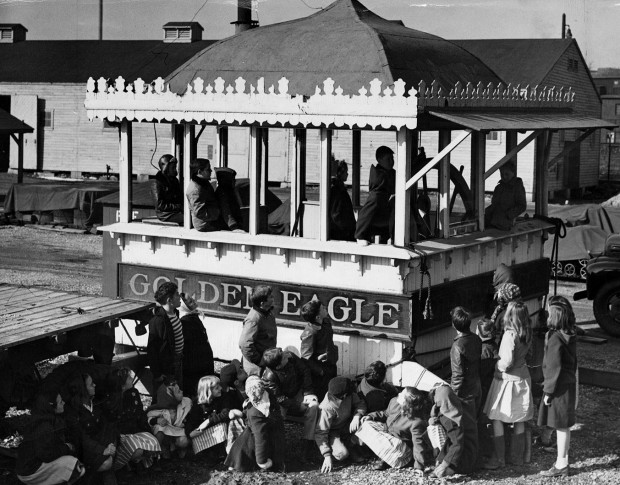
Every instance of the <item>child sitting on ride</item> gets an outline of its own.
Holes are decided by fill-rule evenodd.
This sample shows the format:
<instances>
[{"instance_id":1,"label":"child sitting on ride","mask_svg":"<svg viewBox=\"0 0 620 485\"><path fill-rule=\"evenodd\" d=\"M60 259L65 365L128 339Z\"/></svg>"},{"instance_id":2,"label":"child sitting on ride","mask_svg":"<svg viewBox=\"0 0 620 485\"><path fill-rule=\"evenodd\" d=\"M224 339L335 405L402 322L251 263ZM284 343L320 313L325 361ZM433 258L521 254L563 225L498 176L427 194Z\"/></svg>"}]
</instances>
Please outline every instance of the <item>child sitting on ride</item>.
<instances>
[{"instance_id":1,"label":"child sitting on ride","mask_svg":"<svg viewBox=\"0 0 620 485\"><path fill-rule=\"evenodd\" d=\"M320 416L316 426L315 435L315 440L324 459L321 469L324 473L330 472L333 466L333 459L341 461L350 456L356 461L359 456L351 439L352 435L359 429L362 417L366 414L366 402L355 393L355 384L351 379L343 377L335 377L328 383L328 391L320 405Z\"/></svg>"},{"instance_id":2,"label":"child sitting on ride","mask_svg":"<svg viewBox=\"0 0 620 485\"><path fill-rule=\"evenodd\" d=\"M61 416L64 411L64 401L60 395L39 394L35 398L34 404L31 410L31 420L28 424L24 435L24 439L18 449L15 471L18 479L23 483L29 485L44 485L52 483L65 483L71 485L81 478L85 471L81 462L74 456L76 451L75 447L67 441L65 422Z\"/></svg>"},{"instance_id":3,"label":"child sitting on ride","mask_svg":"<svg viewBox=\"0 0 620 485\"><path fill-rule=\"evenodd\" d=\"M387 369L386 365L381 361L374 361L366 369L364 375L357 388L357 392L360 397L366 401L367 409L368 413L385 410L392 399L397 396L398 392L394 386L385 381L386 377Z\"/></svg>"},{"instance_id":4,"label":"child sitting on ride","mask_svg":"<svg viewBox=\"0 0 620 485\"><path fill-rule=\"evenodd\" d=\"M156 402L147 409L147 416L152 432L160 443L163 458L170 458L173 451L177 450L180 458L184 457L190 441L186 436L184 428L184 422L192 406L191 399L183 396L183 392L173 377L165 376L157 391Z\"/></svg>"},{"instance_id":5,"label":"child sitting on ride","mask_svg":"<svg viewBox=\"0 0 620 485\"><path fill-rule=\"evenodd\" d=\"M532 332L528 308L522 302L512 302L508 304L504 318L504 334L501 341L498 360L495 374L484 408L484 413L493 421L494 441L495 448L493 457L484 467L488 469L496 469L505 465L504 423L514 424L514 431L511 437L511 460L513 464L522 465L525 445L525 423L533 417L534 409L531 388L531 381L526 359L532 340Z\"/></svg>"},{"instance_id":6,"label":"child sitting on ride","mask_svg":"<svg viewBox=\"0 0 620 485\"><path fill-rule=\"evenodd\" d=\"M134 388L134 374L129 368L120 368L113 371L110 379L109 390L104 403L106 417L111 422L115 423L120 436L119 443L113 466L117 470L130 463L147 468L153 464L153 457L161 452L161 447L155 436L150 433L146 412L144 410L139 392Z\"/></svg>"},{"instance_id":7,"label":"child sitting on ride","mask_svg":"<svg viewBox=\"0 0 620 485\"><path fill-rule=\"evenodd\" d=\"M307 322L301 337L301 357L308 363L312 376L312 385L319 401L324 398L329 381L337 375L338 348L334 343L332 325L325 306L318 299L313 299L303 305L301 309L301 316Z\"/></svg>"},{"instance_id":8,"label":"child sitting on ride","mask_svg":"<svg viewBox=\"0 0 620 485\"><path fill-rule=\"evenodd\" d=\"M399 468L407 466L413 459L414 475L423 476L426 462L430 452L424 439L426 431L428 415L427 394L412 387L405 387L396 397L392 398L386 410L372 412L362 418L362 426L355 435L372 450L379 459L373 469L382 470L390 467Z\"/></svg>"},{"instance_id":9,"label":"child sitting on ride","mask_svg":"<svg viewBox=\"0 0 620 485\"><path fill-rule=\"evenodd\" d=\"M248 377L247 373L243 369L241 362L237 359L233 359L230 364L224 365L220 370L220 384L222 388L222 395L226 397L229 401L232 409L242 409L244 401L248 397L245 393L245 383Z\"/></svg>"},{"instance_id":10,"label":"child sitting on ride","mask_svg":"<svg viewBox=\"0 0 620 485\"><path fill-rule=\"evenodd\" d=\"M191 439L194 454L198 454L204 450L215 447L210 453L210 458L216 461L219 455L223 457L225 451L223 446L217 446L227 441L228 431L228 422L243 416L241 409L232 409L227 396L223 396L219 378L213 376L206 376L199 379L196 399L185 421L185 435Z\"/></svg>"},{"instance_id":11,"label":"child sitting on ride","mask_svg":"<svg viewBox=\"0 0 620 485\"><path fill-rule=\"evenodd\" d=\"M285 442L283 418L276 398L266 387L258 376L249 376L246 381L245 390L248 397L247 408L247 427L232 446L224 463L228 468L243 472L258 470L284 471Z\"/></svg>"}]
</instances>

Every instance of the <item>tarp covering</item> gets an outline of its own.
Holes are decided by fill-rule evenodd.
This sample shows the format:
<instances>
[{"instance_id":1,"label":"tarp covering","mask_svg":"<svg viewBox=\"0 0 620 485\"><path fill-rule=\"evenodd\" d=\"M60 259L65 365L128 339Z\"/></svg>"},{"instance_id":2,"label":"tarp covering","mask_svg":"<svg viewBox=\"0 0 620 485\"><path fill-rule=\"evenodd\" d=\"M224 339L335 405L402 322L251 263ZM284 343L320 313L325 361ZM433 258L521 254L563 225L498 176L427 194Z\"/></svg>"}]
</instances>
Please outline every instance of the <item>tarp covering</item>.
<instances>
[{"instance_id":1,"label":"tarp covering","mask_svg":"<svg viewBox=\"0 0 620 485\"><path fill-rule=\"evenodd\" d=\"M567 236L559 241L559 261L567 261L589 259L593 253L599 253L603 251L606 237L610 234L620 232L620 208L610 207L603 207L597 204L587 204L575 206L550 206L548 215L563 220L567 226ZM553 244L553 235L545 243L545 256L550 258Z\"/></svg>"},{"instance_id":2,"label":"tarp covering","mask_svg":"<svg viewBox=\"0 0 620 485\"><path fill-rule=\"evenodd\" d=\"M504 130L522 130L557 129L562 130L569 129L612 128L618 125L614 123L596 118L561 112L547 112L543 113L529 112L453 112L429 111L431 115L451 122L459 126L477 131Z\"/></svg>"},{"instance_id":3,"label":"tarp covering","mask_svg":"<svg viewBox=\"0 0 620 485\"><path fill-rule=\"evenodd\" d=\"M28 184L14 184L7 193L4 204L6 213L40 211L46 211L70 209L76 209L89 211L97 198L101 196L118 190L118 182L43 182Z\"/></svg>"},{"instance_id":4,"label":"tarp covering","mask_svg":"<svg viewBox=\"0 0 620 485\"><path fill-rule=\"evenodd\" d=\"M376 78L383 82L384 87L401 78L406 82L407 88L416 87L422 79L429 84L435 80L446 89L459 81L497 85L502 80L480 60L460 46L433 35L404 27L402 23L386 20L373 13L356 0L339 0L310 17L249 30L223 40L197 54L167 78L172 91L181 95L197 76L210 83L220 76L233 85L238 76L255 85L257 78L264 77L266 87L277 85L279 78L286 77L289 81L289 94L312 95L328 76L348 94L356 94L360 88Z\"/></svg>"}]
</instances>

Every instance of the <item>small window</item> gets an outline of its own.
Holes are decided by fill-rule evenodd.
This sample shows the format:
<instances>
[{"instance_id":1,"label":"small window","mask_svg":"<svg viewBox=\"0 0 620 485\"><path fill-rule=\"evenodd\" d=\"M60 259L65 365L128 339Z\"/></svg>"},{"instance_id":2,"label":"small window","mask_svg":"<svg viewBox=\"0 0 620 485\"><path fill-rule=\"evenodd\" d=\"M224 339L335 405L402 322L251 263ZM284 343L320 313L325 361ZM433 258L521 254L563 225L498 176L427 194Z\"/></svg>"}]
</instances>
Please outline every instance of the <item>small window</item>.
<instances>
[{"instance_id":1,"label":"small window","mask_svg":"<svg viewBox=\"0 0 620 485\"><path fill-rule=\"evenodd\" d=\"M568 70L570 71L577 72L578 70L579 64L577 59L568 59Z\"/></svg>"},{"instance_id":2,"label":"small window","mask_svg":"<svg viewBox=\"0 0 620 485\"><path fill-rule=\"evenodd\" d=\"M564 144L565 140L565 136L566 130L559 130L558 135L558 140L560 144Z\"/></svg>"},{"instance_id":3,"label":"small window","mask_svg":"<svg viewBox=\"0 0 620 485\"><path fill-rule=\"evenodd\" d=\"M44 110L43 115L43 127L45 128L49 128L53 129L54 125L54 111L52 110Z\"/></svg>"},{"instance_id":4,"label":"small window","mask_svg":"<svg viewBox=\"0 0 620 485\"><path fill-rule=\"evenodd\" d=\"M607 94L607 90L605 86L600 86L599 91L600 91L600 95L605 95Z\"/></svg>"},{"instance_id":5,"label":"small window","mask_svg":"<svg viewBox=\"0 0 620 485\"><path fill-rule=\"evenodd\" d=\"M613 82L614 86L620 86L620 80L614 80Z\"/></svg>"},{"instance_id":6,"label":"small window","mask_svg":"<svg viewBox=\"0 0 620 485\"><path fill-rule=\"evenodd\" d=\"M214 151L214 147L212 144L208 144L207 147L207 158L213 162Z\"/></svg>"},{"instance_id":7,"label":"small window","mask_svg":"<svg viewBox=\"0 0 620 485\"><path fill-rule=\"evenodd\" d=\"M0 31L0 38L3 39L12 39L12 30L8 29L3 29L1 30Z\"/></svg>"},{"instance_id":8,"label":"small window","mask_svg":"<svg viewBox=\"0 0 620 485\"><path fill-rule=\"evenodd\" d=\"M486 140L489 142L494 142L499 143L501 140L500 132L498 131L489 131L486 136Z\"/></svg>"},{"instance_id":9,"label":"small window","mask_svg":"<svg viewBox=\"0 0 620 485\"><path fill-rule=\"evenodd\" d=\"M620 116L620 104L615 104L615 114L616 116Z\"/></svg>"}]
</instances>

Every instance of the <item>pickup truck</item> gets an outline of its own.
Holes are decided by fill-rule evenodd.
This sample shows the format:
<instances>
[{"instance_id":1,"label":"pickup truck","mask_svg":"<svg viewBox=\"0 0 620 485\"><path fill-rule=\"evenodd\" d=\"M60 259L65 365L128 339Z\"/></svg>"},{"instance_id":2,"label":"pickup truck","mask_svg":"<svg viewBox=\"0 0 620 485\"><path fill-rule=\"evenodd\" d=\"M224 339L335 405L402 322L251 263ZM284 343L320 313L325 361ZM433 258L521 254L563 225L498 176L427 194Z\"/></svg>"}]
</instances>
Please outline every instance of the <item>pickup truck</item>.
<instances>
[{"instance_id":1,"label":"pickup truck","mask_svg":"<svg viewBox=\"0 0 620 485\"><path fill-rule=\"evenodd\" d=\"M611 234L606 239L603 253L590 259L586 267L586 290L581 291L574 294L574 301L586 298L593 301L593 310L596 321L608 334L620 338L620 234Z\"/></svg>"}]
</instances>

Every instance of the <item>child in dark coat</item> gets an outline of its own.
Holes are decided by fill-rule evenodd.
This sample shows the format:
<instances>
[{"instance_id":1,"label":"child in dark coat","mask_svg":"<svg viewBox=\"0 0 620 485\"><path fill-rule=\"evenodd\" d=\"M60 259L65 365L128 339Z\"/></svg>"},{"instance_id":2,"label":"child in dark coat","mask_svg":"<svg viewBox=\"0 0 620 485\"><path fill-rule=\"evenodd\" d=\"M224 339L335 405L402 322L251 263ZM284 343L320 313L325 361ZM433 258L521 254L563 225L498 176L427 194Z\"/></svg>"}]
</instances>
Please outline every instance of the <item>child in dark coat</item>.
<instances>
[{"instance_id":1,"label":"child in dark coat","mask_svg":"<svg viewBox=\"0 0 620 485\"><path fill-rule=\"evenodd\" d=\"M452 345L450 356L451 360L451 386L456 395L460 398L463 410L464 449L460 467L461 471L468 472L472 471L478 456L478 435L477 418L481 400L480 366L481 358L481 348L482 344L480 338L470 331L471 321L470 314L462 307L455 307L451 312L452 325L457 333Z\"/></svg>"},{"instance_id":2,"label":"child in dark coat","mask_svg":"<svg viewBox=\"0 0 620 485\"><path fill-rule=\"evenodd\" d=\"M301 356L307 363L312 375L312 385L319 402L326 394L329 381L337 375L338 349L334 343L332 326L325 306L318 300L311 300L303 305L301 309L302 318L307 322L306 326L301 336Z\"/></svg>"},{"instance_id":3,"label":"child in dark coat","mask_svg":"<svg viewBox=\"0 0 620 485\"><path fill-rule=\"evenodd\" d=\"M549 301L548 319L547 324L549 330L546 336L543 366L544 382L543 386L544 396L540 406L538 425L555 428L557 432L557 458L552 468L541 473L544 477L569 476L568 454L570 441L570 427L575 424L577 354L576 347L575 316L569 302L565 299L552 297Z\"/></svg>"},{"instance_id":4,"label":"child in dark coat","mask_svg":"<svg viewBox=\"0 0 620 485\"><path fill-rule=\"evenodd\" d=\"M249 403L247 411L247 427L234 443L225 461L225 465L241 472L260 470L284 471L285 441L283 419L277 400L268 390L263 382L256 376L251 376L247 379L245 388Z\"/></svg>"},{"instance_id":5,"label":"child in dark coat","mask_svg":"<svg viewBox=\"0 0 620 485\"><path fill-rule=\"evenodd\" d=\"M214 364L213 351L208 338L206 330L200 317L201 313L197 310L198 305L195 299L190 296L183 293L181 297L180 313L184 343L183 358L183 376L184 394L189 397L193 397L196 395L198 382L201 377L214 374Z\"/></svg>"}]
</instances>

